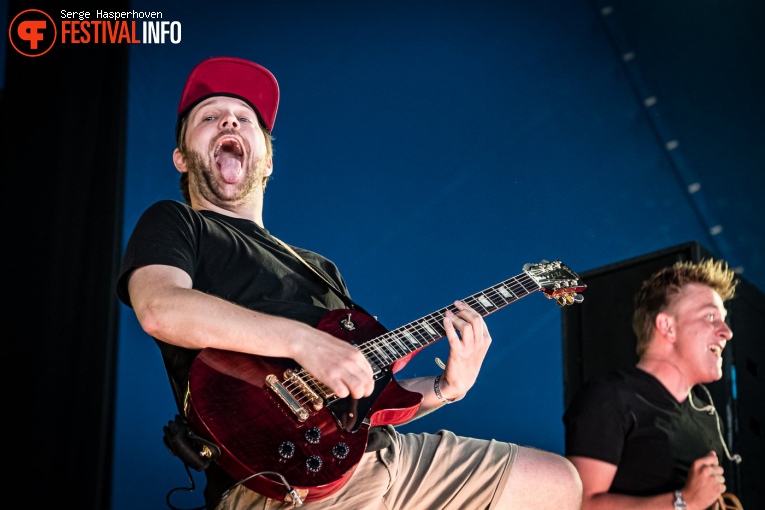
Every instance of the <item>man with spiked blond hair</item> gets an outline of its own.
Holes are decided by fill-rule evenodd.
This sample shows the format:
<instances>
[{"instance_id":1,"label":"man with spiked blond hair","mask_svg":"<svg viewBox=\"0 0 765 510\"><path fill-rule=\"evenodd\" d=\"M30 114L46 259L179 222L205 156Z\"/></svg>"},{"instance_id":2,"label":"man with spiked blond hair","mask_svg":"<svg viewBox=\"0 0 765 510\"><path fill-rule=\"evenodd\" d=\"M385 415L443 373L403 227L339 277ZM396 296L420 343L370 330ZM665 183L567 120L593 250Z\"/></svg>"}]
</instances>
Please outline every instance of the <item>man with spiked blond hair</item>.
<instances>
[{"instance_id":1,"label":"man with spiked blond hair","mask_svg":"<svg viewBox=\"0 0 765 510\"><path fill-rule=\"evenodd\" d=\"M658 271L644 281L635 298L632 326L637 339L638 364L630 369L616 371L588 380L578 391L564 415L566 456L576 466L583 483L583 510L623 508L637 509L700 510L712 507L726 489L721 459L740 460L738 456L731 457L722 436L720 420L705 384L722 379L722 353L733 334L726 321L727 311L723 303L733 298L738 281L725 261L708 259L700 262L682 261Z\"/></svg>"}]
</instances>

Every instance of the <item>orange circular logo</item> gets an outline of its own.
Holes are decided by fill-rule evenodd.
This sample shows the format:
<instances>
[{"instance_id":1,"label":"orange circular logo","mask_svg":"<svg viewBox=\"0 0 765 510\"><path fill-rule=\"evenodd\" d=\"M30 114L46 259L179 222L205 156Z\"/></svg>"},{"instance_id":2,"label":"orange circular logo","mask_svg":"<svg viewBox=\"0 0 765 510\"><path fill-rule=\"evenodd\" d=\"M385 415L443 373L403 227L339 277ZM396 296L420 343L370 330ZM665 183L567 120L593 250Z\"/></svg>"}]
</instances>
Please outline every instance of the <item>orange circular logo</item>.
<instances>
[{"instance_id":1,"label":"orange circular logo","mask_svg":"<svg viewBox=\"0 0 765 510\"><path fill-rule=\"evenodd\" d=\"M42 11L34 9L28 9L18 14L12 21L9 28L9 39L12 46L17 52L25 56L32 57L37 57L45 54L52 48L56 41L57 31L54 21L49 15Z\"/></svg>"}]
</instances>

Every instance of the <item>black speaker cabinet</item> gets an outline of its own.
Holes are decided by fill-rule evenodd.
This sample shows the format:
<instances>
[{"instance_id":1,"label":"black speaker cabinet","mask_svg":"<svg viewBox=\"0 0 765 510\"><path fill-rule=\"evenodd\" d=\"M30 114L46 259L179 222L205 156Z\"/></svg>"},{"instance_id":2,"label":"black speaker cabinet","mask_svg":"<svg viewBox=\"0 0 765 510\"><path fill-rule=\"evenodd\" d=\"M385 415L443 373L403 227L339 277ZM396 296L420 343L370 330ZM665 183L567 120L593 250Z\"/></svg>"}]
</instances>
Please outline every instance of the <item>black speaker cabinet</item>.
<instances>
[{"instance_id":1,"label":"black speaker cabinet","mask_svg":"<svg viewBox=\"0 0 765 510\"><path fill-rule=\"evenodd\" d=\"M612 369L633 366L637 361L635 350L636 339L631 327L633 299L643 280L659 269L684 260L698 261L716 256L696 242L690 242L578 274L588 287L583 293L584 301L579 305L561 308L562 314L564 403L566 407L584 380ZM725 461L727 488L740 498L744 509L765 509L765 353L765 294L741 277L735 297L726 303L729 324L733 332L733 338L723 353L723 379L707 385L723 423L725 439L731 453L738 453L744 460L738 465Z\"/></svg>"}]
</instances>

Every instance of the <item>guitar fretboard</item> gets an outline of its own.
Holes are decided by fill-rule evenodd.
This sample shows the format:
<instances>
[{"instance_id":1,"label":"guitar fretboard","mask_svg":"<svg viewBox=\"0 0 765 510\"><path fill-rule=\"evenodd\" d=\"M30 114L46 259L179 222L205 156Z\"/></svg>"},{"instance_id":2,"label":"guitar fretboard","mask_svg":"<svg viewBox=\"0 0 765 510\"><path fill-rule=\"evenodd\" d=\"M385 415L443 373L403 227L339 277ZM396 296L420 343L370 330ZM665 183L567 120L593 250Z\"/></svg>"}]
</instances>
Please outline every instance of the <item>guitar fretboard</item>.
<instances>
[{"instance_id":1,"label":"guitar fretboard","mask_svg":"<svg viewBox=\"0 0 765 510\"><path fill-rule=\"evenodd\" d=\"M381 335L364 343L361 349L367 358L374 366L385 367L410 354L444 337L446 332L443 326L443 319L448 309L456 313L456 308L445 307L417 320ZM524 273L461 300L484 317L542 288L532 277Z\"/></svg>"}]
</instances>

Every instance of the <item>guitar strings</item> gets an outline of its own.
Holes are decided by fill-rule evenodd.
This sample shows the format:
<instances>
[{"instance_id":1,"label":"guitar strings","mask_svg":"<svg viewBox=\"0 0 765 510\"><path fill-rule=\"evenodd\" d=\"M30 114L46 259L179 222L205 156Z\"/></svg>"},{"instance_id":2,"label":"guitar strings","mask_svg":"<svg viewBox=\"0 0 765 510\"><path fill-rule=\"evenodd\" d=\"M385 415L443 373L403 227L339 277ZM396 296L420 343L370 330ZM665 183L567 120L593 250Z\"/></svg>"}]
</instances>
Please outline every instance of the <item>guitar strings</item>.
<instances>
[{"instance_id":1,"label":"guitar strings","mask_svg":"<svg viewBox=\"0 0 765 510\"><path fill-rule=\"evenodd\" d=\"M446 309L442 309L408 325L383 335L361 346L361 351L371 355L367 357L380 364L387 365L403 356L428 345L433 341L443 338L445 332L441 326ZM480 294L492 303L492 311L500 308L518 299L519 287L526 294L530 293L519 279L526 277L527 283L536 283L529 275L523 275L488 289ZM474 309L482 309L485 315L490 314L490 309L486 307L481 299L472 296L463 300ZM507 296L497 289L510 287L509 281L513 281L517 284L509 289L513 299L508 301ZM427 330L436 333L429 337L424 334ZM386 352L387 346L392 357ZM427 325L427 328L419 327L423 324ZM537 284L535 290L540 288ZM397 345L401 349L396 349Z\"/></svg>"},{"instance_id":2,"label":"guitar strings","mask_svg":"<svg viewBox=\"0 0 765 510\"><path fill-rule=\"evenodd\" d=\"M445 331L442 325L443 318L447 309L443 308L407 325L379 336L361 345L360 350L371 362L379 366L387 366L445 336ZM483 291L480 296L485 297L493 307L487 308L484 301L475 295L462 300L474 309L482 310L484 316L517 300L542 287L529 275L525 273ZM324 399L333 395L332 391L308 372L301 368L288 377L285 376L284 387L294 395L299 395L296 399L300 405L305 405L313 400L303 389L297 379L301 380ZM500 288L509 291L510 295L500 292Z\"/></svg>"}]
</instances>

